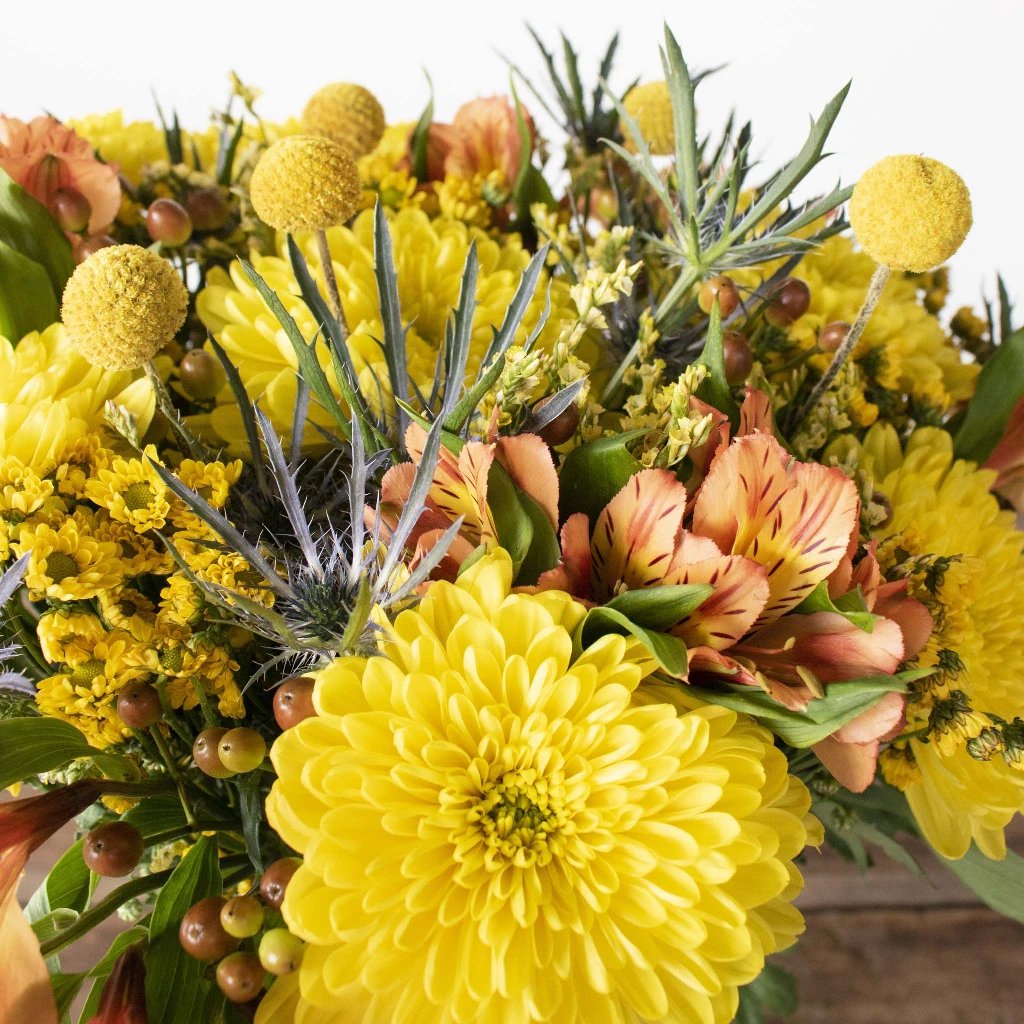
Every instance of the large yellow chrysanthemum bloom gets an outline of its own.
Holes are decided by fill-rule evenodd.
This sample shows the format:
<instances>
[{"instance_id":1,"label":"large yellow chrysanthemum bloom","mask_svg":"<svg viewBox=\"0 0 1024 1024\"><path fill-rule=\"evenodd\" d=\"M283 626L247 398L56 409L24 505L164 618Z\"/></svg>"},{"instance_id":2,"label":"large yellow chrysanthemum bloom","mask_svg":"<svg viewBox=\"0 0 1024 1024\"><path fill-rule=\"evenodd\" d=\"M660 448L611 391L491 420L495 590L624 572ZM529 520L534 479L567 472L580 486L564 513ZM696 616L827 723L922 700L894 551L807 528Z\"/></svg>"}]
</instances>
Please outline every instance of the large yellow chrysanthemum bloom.
<instances>
[{"instance_id":1,"label":"large yellow chrysanthemum bloom","mask_svg":"<svg viewBox=\"0 0 1024 1024\"><path fill-rule=\"evenodd\" d=\"M790 863L807 842L809 796L766 731L732 712L705 706L686 712L637 688L652 666L641 648L621 636L605 636L574 657L572 635L586 610L563 592L510 596L512 562L500 549L465 572L456 584L434 583L419 607L400 613L375 658L340 658L318 677L314 699L318 714L283 734L271 752L279 776L266 803L270 823L305 859L287 891L283 912L290 929L308 942L298 982L286 981L269 995L261 1019L278 1023L467 1024L686 1021L723 1024L736 1013L737 987L758 975L765 957L800 931L800 914L788 904L800 878Z\"/></svg>"},{"instance_id":2,"label":"large yellow chrysanthemum bloom","mask_svg":"<svg viewBox=\"0 0 1024 1024\"><path fill-rule=\"evenodd\" d=\"M904 789L918 823L933 846L948 858L962 857L973 839L989 857L1000 858L1005 854L1004 829L1015 813L1024 810L1024 772L1010 767L998 752L987 761L974 760L966 746L985 724L985 711L1012 721L1024 707L1024 646L1020 642L1020 627L1024 617L1024 534L1017 530L1012 512L1002 511L989 490L996 474L953 457L951 435L934 427L916 430L903 453L892 427L878 425L868 433L861 460L893 507L892 519L876 532L883 571L897 567L911 578L911 593L930 606L937 625L918 663L941 668L936 676L919 682L921 692L908 706L910 731L923 729L931 733L927 743L922 736L897 745L881 759L887 779ZM958 711L949 693L963 692L972 711Z\"/></svg>"},{"instance_id":3,"label":"large yellow chrysanthemum bloom","mask_svg":"<svg viewBox=\"0 0 1024 1024\"><path fill-rule=\"evenodd\" d=\"M407 343L409 373L425 393L429 391L447 322L458 302L460 279L471 240L476 240L480 265L468 373L474 375L504 315L530 257L516 236L496 239L448 218L432 219L416 208L399 210L390 221L403 322L410 325ZM213 268L197 301L198 314L237 367L250 396L258 399L281 433L290 433L296 389L296 357L283 329L236 262L229 271ZM365 210L350 227L329 228L327 234L343 307L350 330L349 346L365 395L378 402L378 380L386 402L389 398L387 368L379 342L383 335L373 257L373 213ZM316 323L302 299L289 263L282 257L254 257L254 267L280 297L307 339L316 335ZM551 313L537 344L550 348L561 329L578 318L566 283L555 280L551 286ZM224 390L208 424L237 453L245 442L241 417L230 391ZM548 279L542 277L517 337L524 340L543 312ZM312 235L297 237L311 271L319 275L319 260ZM321 364L332 383L335 377L325 346L319 346ZM327 427L332 423L313 402L309 417Z\"/></svg>"},{"instance_id":4,"label":"large yellow chrysanthemum bloom","mask_svg":"<svg viewBox=\"0 0 1024 1024\"><path fill-rule=\"evenodd\" d=\"M16 346L0 337L0 457L14 455L42 477L53 470L59 455L87 434L98 431L105 422L104 408L107 399L127 408L136 421L141 436L147 429L155 411L155 401L151 384L131 371L109 371L93 365L73 350L63 325L53 325L43 332L26 335Z\"/></svg>"},{"instance_id":5,"label":"large yellow chrysanthemum bloom","mask_svg":"<svg viewBox=\"0 0 1024 1024\"><path fill-rule=\"evenodd\" d=\"M913 396L920 402L941 412L972 395L978 366L963 363L938 320L918 301L915 282L904 277L892 275L854 353L866 384ZM805 348L814 349L821 328L834 322L854 323L876 264L869 256L854 250L851 238L836 235L803 259L792 275L808 284L811 294L808 312L786 329L789 335ZM823 371L831 358L831 352L817 358Z\"/></svg>"}]
</instances>

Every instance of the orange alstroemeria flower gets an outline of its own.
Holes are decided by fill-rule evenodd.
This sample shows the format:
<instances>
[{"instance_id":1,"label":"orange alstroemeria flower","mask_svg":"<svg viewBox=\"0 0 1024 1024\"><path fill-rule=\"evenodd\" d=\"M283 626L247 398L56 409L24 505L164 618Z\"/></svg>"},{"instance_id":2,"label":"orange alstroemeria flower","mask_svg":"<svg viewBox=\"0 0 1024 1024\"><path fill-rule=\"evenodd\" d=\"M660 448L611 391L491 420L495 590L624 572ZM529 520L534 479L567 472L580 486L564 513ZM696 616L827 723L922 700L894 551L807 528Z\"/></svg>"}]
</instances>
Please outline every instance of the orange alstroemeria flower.
<instances>
[{"instance_id":1,"label":"orange alstroemeria flower","mask_svg":"<svg viewBox=\"0 0 1024 1024\"><path fill-rule=\"evenodd\" d=\"M97 1014L90 1018L88 1024L147 1024L148 1020L146 1005L145 980L146 972L141 948L136 945L128 948L118 959L110 976L104 985Z\"/></svg>"},{"instance_id":2,"label":"orange alstroemeria flower","mask_svg":"<svg viewBox=\"0 0 1024 1024\"><path fill-rule=\"evenodd\" d=\"M992 486L994 492L1009 502L1018 513L1024 512L1024 397L1014 405L1004 429L1003 435L984 464L984 468L997 471L998 475Z\"/></svg>"},{"instance_id":3,"label":"orange alstroemeria flower","mask_svg":"<svg viewBox=\"0 0 1024 1024\"><path fill-rule=\"evenodd\" d=\"M49 116L41 116L26 122L0 115L0 165L14 181L49 209L54 193L59 189L75 190L87 199L92 209L87 229L91 235L100 233L112 224L120 208L121 190L116 168L97 159L92 147L72 129Z\"/></svg>"}]
</instances>

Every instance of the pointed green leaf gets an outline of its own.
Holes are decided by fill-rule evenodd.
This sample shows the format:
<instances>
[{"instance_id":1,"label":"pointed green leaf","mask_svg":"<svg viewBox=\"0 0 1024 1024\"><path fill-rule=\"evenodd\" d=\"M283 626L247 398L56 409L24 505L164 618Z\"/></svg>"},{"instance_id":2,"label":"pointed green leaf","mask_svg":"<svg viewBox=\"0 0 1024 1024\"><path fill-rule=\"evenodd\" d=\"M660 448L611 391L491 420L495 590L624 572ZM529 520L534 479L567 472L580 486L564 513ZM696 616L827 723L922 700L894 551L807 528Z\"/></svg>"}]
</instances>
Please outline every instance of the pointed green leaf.
<instances>
[{"instance_id":1,"label":"pointed green leaf","mask_svg":"<svg viewBox=\"0 0 1024 1024\"><path fill-rule=\"evenodd\" d=\"M639 640L658 662L664 671L675 677L684 678L688 670L687 649L684 641L673 635L643 627L610 606L602 606L590 610L578 629L576 636L577 646L582 649L593 643L602 636L609 634L632 636Z\"/></svg>"},{"instance_id":2,"label":"pointed green leaf","mask_svg":"<svg viewBox=\"0 0 1024 1024\"><path fill-rule=\"evenodd\" d=\"M57 302L50 280L44 267L0 240L0 336L16 344L23 337L33 331L41 331L59 319Z\"/></svg>"},{"instance_id":3,"label":"pointed green leaf","mask_svg":"<svg viewBox=\"0 0 1024 1024\"><path fill-rule=\"evenodd\" d=\"M533 521L520 502L517 489L503 468L495 462L488 475L488 506L495 523L499 542L512 558L514 575L518 573L528 554L533 540L534 532Z\"/></svg>"},{"instance_id":4,"label":"pointed green leaf","mask_svg":"<svg viewBox=\"0 0 1024 1024\"><path fill-rule=\"evenodd\" d=\"M714 587L708 584L661 585L626 591L607 602L606 607L614 609L644 628L660 631L664 631L679 623L700 606L714 591Z\"/></svg>"},{"instance_id":5,"label":"pointed green leaf","mask_svg":"<svg viewBox=\"0 0 1024 1024\"><path fill-rule=\"evenodd\" d=\"M726 375L724 358L723 335L719 305L716 297L709 318L708 329L704 348L695 362L708 368L708 374L698 389L697 396L733 419L738 413Z\"/></svg>"},{"instance_id":6,"label":"pointed green leaf","mask_svg":"<svg viewBox=\"0 0 1024 1024\"><path fill-rule=\"evenodd\" d=\"M630 478L644 468L641 462L630 453L626 446L648 433L642 429L636 429L583 444L569 453L562 465L560 473L560 516L563 521L575 512L585 512L593 524L601 511Z\"/></svg>"},{"instance_id":7,"label":"pointed green leaf","mask_svg":"<svg viewBox=\"0 0 1024 1024\"><path fill-rule=\"evenodd\" d=\"M1024 858L1012 851L1008 851L1003 861L990 860L976 846L972 845L965 856L957 861L939 857L940 861L981 899L990 908L1018 922L1024 923Z\"/></svg>"},{"instance_id":8,"label":"pointed green leaf","mask_svg":"<svg viewBox=\"0 0 1024 1024\"><path fill-rule=\"evenodd\" d=\"M841 615L863 632L872 633L876 622L879 617L867 611L859 590L844 595L835 603L829 597L827 581L823 581L794 610L794 614L811 614L819 612L828 612Z\"/></svg>"},{"instance_id":9,"label":"pointed green leaf","mask_svg":"<svg viewBox=\"0 0 1024 1024\"><path fill-rule=\"evenodd\" d=\"M534 499L517 488L516 496L523 513L530 519L532 527L532 536L529 548L516 577L516 584L525 586L534 585L542 573L555 567L559 562L561 553L557 535L543 509Z\"/></svg>"},{"instance_id":10,"label":"pointed green leaf","mask_svg":"<svg viewBox=\"0 0 1024 1024\"><path fill-rule=\"evenodd\" d=\"M975 394L969 405L964 419L954 439L954 446L957 457L970 460L981 464L987 459L999 441L1015 404L1024 394L1024 328L1009 335L997 348L985 364L978 378Z\"/></svg>"}]
</instances>

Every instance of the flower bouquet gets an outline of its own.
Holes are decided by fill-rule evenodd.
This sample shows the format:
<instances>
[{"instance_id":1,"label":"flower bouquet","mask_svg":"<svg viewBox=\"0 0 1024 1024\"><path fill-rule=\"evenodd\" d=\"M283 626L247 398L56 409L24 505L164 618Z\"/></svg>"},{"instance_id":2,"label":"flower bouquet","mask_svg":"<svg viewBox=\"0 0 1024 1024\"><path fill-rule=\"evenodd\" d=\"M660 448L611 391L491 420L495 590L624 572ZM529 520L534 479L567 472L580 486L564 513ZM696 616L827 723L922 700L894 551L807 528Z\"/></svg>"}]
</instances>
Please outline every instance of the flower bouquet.
<instances>
[{"instance_id":1,"label":"flower bouquet","mask_svg":"<svg viewBox=\"0 0 1024 1024\"><path fill-rule=\"evenodd\" d=\"M694 74L668 31L658 78L618 88L614 40L591 78L566 38L557 57L535 36L550 81L530 81L513 66L511 95L469 101L443 124L428 97L418 122L391 124L370 90L347 82L325 86L292 122L263 121L255 92L233 76L229 102L207 128L123 121L120 113L0 124L0 582L5 664L0 683L0 785L16 791L0 808L0 1018L7 1024L504 1022L754 1022L792 1003L791 981L772 956L798 940L802 861L823 842L865 868L880 854L910 862L917 840L999 911L1024 916L1024 862L1006 848L1004 829L1024 805L1024 541L1011 510L1024 499L1024 333L1013 331L1009 302L943 316L949 259L971 227L970 195L955 171L925 156L886 156L853 187L800 197L846 94L827 102L798 154L774 172L754 167L751 126L697 127ZM22 910L15 892L32 851L74 817L80 834ZM125 928L89 970L64 970L61 953L115 913ZM557 125L564 159L553 159L529 107Z\"/></svg>"}]
</instances>

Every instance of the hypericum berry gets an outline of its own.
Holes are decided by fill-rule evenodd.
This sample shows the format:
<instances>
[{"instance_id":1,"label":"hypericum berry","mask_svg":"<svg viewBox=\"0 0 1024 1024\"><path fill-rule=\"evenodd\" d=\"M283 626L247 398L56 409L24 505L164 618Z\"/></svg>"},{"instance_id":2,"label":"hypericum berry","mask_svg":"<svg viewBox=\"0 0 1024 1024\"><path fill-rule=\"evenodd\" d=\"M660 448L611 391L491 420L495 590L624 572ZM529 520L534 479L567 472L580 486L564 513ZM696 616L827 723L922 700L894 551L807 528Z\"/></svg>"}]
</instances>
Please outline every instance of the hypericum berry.
<instances>
[{"instance_id":1,"label":"hypericum berry","mask_svg":"<svg viewBox=\"0 0 1024 1024\"><path fill-rule=\"evenodd\" d=\"M161 198L154 201L148 208L145 219L147 232L153 240L173 248L180 247L188 241L192 234L193 227L191 219L185 208L175 200L167 198Z\"/></svg>"},{"instance_id":2,"label":"hypericum berry","mask_svg":"<svg viewBox=\"0 0 1024 1024\"><path fill-rule=\"evenodd\" d=\"M135 826L123 821L115 821L103 824L93 829L84 837L82 851L84 861L91 871L104 877L123 877L129 875L139 863L144 851L144 840L142 834Z\"/></svg>"},{"instance_id":3,"label":"hypericum berry","mask_svg":"<svg viewBox=\"0 0 1024 1024\"><path fill-rule=\"evenodd\" d=\"M818 335L818 345L823 351L834 352L840 347L851 329L849 322L837 321L827 324Z\"/></svg>"},{"instance_id":4,"label":"hypericum berry","mask_svg":"<svg viewBox=\"0 0 1024 1024\"><path fill-rule=\"evenodd\" d=\"M262 990L265 973L259 957L252 952L234 952L224 958L218 965L216 971L216 983L226 998L233 1003L244 1003L252 999Z\"/></svg>"},{"instance_id":5,"label":"hypericum berry","mask_svg":"<svg viewBox=\"0 0 1024 1024\"><path fill-rule=\"evenodd\" d=\"M721 318L726 319L739 305L740 295L732 279L725 275L718 275L706 280L702 285L698 294L698 305L705 314L710 314L717 296Z\"/></svg>"},{"instance_id":6,"label":"hypericum berry","mask_svg":"<svg viewBox=\"0 0 1024 1024\"><path fill-rule=\"evenodd\" d=\"M79 239L74 246L73 255L76 263L80 264L100 250L117 244L115 239L107 234L99 234L86 239Z\"/></svg>"},{"instance_id":7,"label":"hypericum berry","mask_svg":"<svg viewBox=\"0 0 1024 1024\"><path fill-rule=\"evenodd\" d=\"M776 287L772 293L770 302L765 312L767 320L776 327L786 327L804 315L809 307L811 295L808 286L801 280L794 278L785 278Z\"/></svg>"},{"instance_id":8,"label":"hypericum berry","mask_svg":"<svg viewBox=\"0 0 1024 1024\"><path fill-rule=\"evenodd\" d=\"M221 761L225 768L236 773L245 773L258 768L266 755L266 742L260 733L248 727L238 727L229 730L220 738L217 749Z\"/></svg>"},{"instance_id":9,"label":"hypericum berry","mask_svg":"<svg viewBox=\"0 0 1024 1024\"><path fill-rule=\"evenodd\" d=\"M737 385L745 382L753 367L753 353L748 339L741 333L732 331L724 332L722 340L726 381L731 385Z\"/></svg>"},{"instance_id":10,"label":"hypericum berry","mask_svg":"<svg viewBox=\"0 0 1024 1024\"><path fill-rule=\"evenodd\" d=\"M315 716L316 712L312 699L315 681L308 677L294 677L283 682L275 692L273 703L275 719L282 730L289 729L306 719Z\"/></svg>"},{"instance_id":11,"label":"hypericum berry","mask_svg":"<svg viewBox=\"0 0 1024 1024\"><path fill-rule=\"evenodd\" d=\"M91 203L84 195L76 190L68 188L60 188L55 191L49 200L49 209L63 231L77 234L84 232L88 226L92 211Z\"/></svg>"},{"instance_id":12,"label":"hypericum berry","mask_svg":"<svg viewBox=\"0 0 1024 1024\"><path fill-rule=\"evenodd\" d=\"M186 199L186 208L194 230L202 232L218 231L227 221L230 211L226 196L217 188L203 188L191 192Z\"/></svg>"},{"instance_id":13,"label":"hypericum berry","mask_svg":"<svg viewBox=\"0 0 1024 1024\"><path fill-rule=\"evenodd\" d=\"M135 681L127 684L118 691L116 708L118 716L126 726L136 729L147 729L161 719L163 711L158 691L150 684L140 681Z\"/></svg>"},{"instance_id":14,"label":"hypericum berry","mask_svg":"<svg viewBox=\"0 0 1024 1024\"><path fill-rule=\"evenodd\" d=\"M219 779L227 778L235 774L234 770L228 768L221 759L218 748L220 741L229 730L215 727L206 729L199 733L194 741L192 753L194 761L198 768L208 776Z\"/></svg>"},{"instance_id":15,"label":"hypericum berry","mask_svg":"<svg viewBox=\"0 0 1024 1024\"><path fill-rule=\"evenodd\" d=\"M215 398L226 382L226 376L222 365L214 356L202 349L194 349L185 354L179 365L179 376L183 388L190 398L199 401L207 401Z\"/></svg>"},{"instance_id":16,"label":"hypericum berry","mask_svg":"<svg viewBox=\"0 0 1024 1024\"><path fill-rule=\"evenodd\" d=\"M291 879L302 863L299 858L287 857L278 860L269 865L262 877L260 883L260 893L265 903L274 909L279 909L282 905L287 887Z\"/></svg>"},{"instance_id":17,"label":"hypericum berry","mask_svg":"<svg viewBox=\"0 0 1024 1024\"><path fill-rule=\"evenodd\" d=\"M201 900L189 908L182 919L179 929L179 941L185 952L196 959L206 962L213 962L235 951L240 944L240 940L226 932L222 925L220 917L222 908L227 901L222 896L213 896Z\"/></svg>"},{"instance_id":18,"label":"hypericum berry","mask_svg":"<svg viewBox=\"0 0 1024 1024\"><path fill-rule=\"evenodd\" d=\"M240 895L227 900L220 912L221 925L228 934L239 939L247 938L256 935L262 926L264 914L263 907L257 899L250 895Z\"/></svg>"},{"instance_id":19,"label":"hypericum berry","mask_svg":"<svg viewBox=\"0 0 1024 1024\"><path fill-rule=\"evenodd\" d=\"M537 431L537 433L547 445L554 447L563 444L571 438L579 427L580 419L579 409L574 402L556 416ZM551 397L540 400L534 408L534 412L540 412L547 403L551 401Z\"/></svg>"},{"instance_id":20,"label":"hypericum berry","mask_svg":"<svg viewBox=\"0 0 1024 1024\"><path fill-rule=\"evenodd\" d=\"M300 965L305 947L304 942L285 928L275 928L267 931L260 941L258 952L260 962L265 970L277 976L293 973Z\"/></svg>"}]
</instances>

